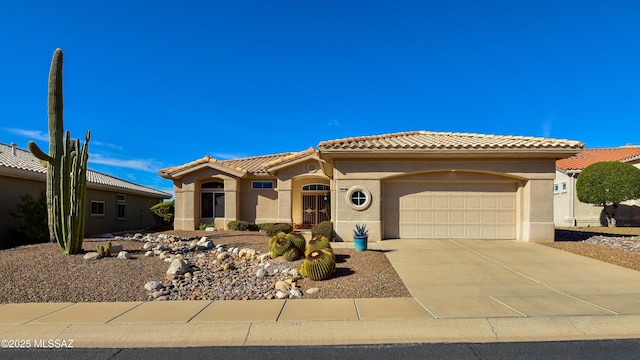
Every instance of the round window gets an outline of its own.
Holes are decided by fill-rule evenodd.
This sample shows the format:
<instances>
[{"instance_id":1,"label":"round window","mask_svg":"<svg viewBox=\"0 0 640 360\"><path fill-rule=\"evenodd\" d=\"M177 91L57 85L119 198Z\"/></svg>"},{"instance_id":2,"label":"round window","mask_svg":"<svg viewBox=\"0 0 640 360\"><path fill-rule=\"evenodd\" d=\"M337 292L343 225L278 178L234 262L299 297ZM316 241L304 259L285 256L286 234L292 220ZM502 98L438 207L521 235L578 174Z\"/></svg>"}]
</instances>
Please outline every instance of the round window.
<instances>
[{"instance_id":1,"label":"round window","mask_svg":"<svg viewBox=\"0 0 640 360\"><path fill-rule=\"evenodd\" d=\"M371 202L371 195L367 190L360 186L353 186L347 193L347 201L349 205L353 208L357 210L363 210L367 208Z\"/></svg>"}]
</instances>

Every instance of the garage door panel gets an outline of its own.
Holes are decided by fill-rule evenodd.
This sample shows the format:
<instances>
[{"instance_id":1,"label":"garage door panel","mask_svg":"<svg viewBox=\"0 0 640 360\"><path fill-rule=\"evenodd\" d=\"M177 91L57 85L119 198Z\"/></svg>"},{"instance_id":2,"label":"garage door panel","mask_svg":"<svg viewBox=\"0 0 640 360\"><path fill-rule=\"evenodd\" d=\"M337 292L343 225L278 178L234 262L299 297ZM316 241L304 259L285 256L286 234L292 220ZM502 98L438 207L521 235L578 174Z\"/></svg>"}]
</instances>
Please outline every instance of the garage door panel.
<instances>
[{"instance_id":1,"label":"garage door panel","mask_svg":"<svg viewBox=\"0 0 640 360\"><path fill-rule=\"evenodd\" d=\"M436 239L451 238L491 239L515 239L516 217L516 208L515 185L511 183L472 184L396 183L385 184L385 234L389 234L386 230L393 231L401 238L432 238ZM399 219L399 223L388 224L388 219ZM386 204L400 204L397 210Z\"/></svg>"}]
</instances>

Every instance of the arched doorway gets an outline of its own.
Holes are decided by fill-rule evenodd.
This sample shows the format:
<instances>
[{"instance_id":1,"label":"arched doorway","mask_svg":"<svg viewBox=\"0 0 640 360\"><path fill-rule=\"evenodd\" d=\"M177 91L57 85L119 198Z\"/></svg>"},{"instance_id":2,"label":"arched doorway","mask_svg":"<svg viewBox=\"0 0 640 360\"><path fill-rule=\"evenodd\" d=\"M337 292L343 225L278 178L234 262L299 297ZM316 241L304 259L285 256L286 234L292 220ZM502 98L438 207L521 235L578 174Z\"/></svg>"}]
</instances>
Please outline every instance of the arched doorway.
<instances>
[{"instance_id":1,"label":"arched doorway","mask_svg":"<svg viewBox=\"0 0 640 360\"><path fill-rule=\"evenodd\" d=\"M303 227L311 227L320 223L321 222L330 220L330 185L315 183L302 186L302 211Z\"/></svg>"}]
</instances>

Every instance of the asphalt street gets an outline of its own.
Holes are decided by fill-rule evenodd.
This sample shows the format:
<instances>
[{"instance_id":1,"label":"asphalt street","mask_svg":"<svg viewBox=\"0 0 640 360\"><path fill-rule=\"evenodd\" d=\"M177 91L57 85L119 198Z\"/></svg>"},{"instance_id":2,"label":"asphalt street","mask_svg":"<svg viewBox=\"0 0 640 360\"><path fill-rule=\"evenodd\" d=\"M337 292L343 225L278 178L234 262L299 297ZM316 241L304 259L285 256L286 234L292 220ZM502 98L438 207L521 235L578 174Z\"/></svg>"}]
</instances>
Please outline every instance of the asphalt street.
<instances>
[{"instance_id":1,"label":"asphalt street","mask_svg":"<svg viewBox=\"0 0 640 360\"><path fill-rule=\"evenodd\" d=\"M275 360L303 358L314 359L360 359L364 360L379 359L407 360L412 359L489 359L493 360L534 359L552 360L557 359L603 360L608 359L638 359L640 355L640 339L620 340L500 343L459 343L437 344L398 344L376 345L319 346L229 347L161 348L93 349L0 349L0 359L37 359L60 360L74 359L117 360L125 359L152 360L167 358L208 359L271 359Z\"/></svg>"}]
</instances>

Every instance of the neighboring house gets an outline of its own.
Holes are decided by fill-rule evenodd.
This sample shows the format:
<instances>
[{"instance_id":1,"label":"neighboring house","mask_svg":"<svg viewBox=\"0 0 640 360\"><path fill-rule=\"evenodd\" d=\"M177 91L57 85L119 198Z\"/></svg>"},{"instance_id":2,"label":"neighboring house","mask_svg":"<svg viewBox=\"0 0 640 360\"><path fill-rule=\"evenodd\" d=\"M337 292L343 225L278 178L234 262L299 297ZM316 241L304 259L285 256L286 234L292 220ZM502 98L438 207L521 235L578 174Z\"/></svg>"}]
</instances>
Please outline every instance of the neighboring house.
<instances>
[{"instance_id":1,"label":"neighboring house","mask_svg":"<svg viewBox=\"0 0 640 360\"><path fill-rule=\"evenodd\" d=\"M576 181L582 170L593 163L605 161L622 161L640 168L640 146L626 146L617 148L607 148L585 149L574 156L556 161L556 178L553 189L554 197L554 223L559 227L607 226L606 218L603 213L603 207L581 202L577 199L576 188ZM616 211L616 222L618 226L640 226L640 199L622 203Z\"/></svg>"},{"instance_id":2,"label":"neighboring house","mask_svg":"<svg viewBox=\"0 0 640 360\"><path fill-rule=\"evenodd\" d=\"M352 242L352 231L356 224L367 224L370 240L393 239L509 239L528 241L554 241L553 199L549 188L553 185L555 160L577 154L583 147L582 142L531 137L416 131L326 141L304 151L221 161L208 156L180 166L160 170L159 175L174 182L176 215L174 225L177 230L194 230L202 223L214 222L221 228L234 219L258 223L282 222L293 223L300 227L310 227L324 220L331 220L339 237Z\"/></svg>"},{"instance_id":3,"label":"neighboring house","mask_svg":"<svg viewBox=\"0 0 640 360\"><path fill-rule=\"evenodd\" d=\"M90 170L87 170L86 216L85 235L92 235L119 231L143 229L153 227L157 224L148 208L166 199L171 198L170 194ZM10 216L10 212L15 210L21 196L25 194L29 194L36 198L46 189L46 168L28 151L17 148L15 144L7 145L0 142L0 240L7 228L15 225L15 219Z\"/></svg>"}]
</instances>

